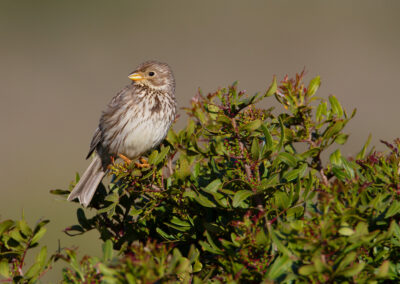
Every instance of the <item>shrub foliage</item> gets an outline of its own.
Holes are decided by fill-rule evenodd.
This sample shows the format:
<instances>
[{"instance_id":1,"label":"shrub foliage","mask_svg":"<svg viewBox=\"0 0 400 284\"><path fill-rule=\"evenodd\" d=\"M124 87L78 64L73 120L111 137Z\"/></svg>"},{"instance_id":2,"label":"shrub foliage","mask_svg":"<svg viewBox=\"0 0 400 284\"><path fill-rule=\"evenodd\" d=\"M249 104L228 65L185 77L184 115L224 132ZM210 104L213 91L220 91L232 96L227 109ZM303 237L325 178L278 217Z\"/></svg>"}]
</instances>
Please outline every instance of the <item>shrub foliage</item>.
<instances>
[{"instance_id":1,"label":"shrub foliage","mask_svg":"<svg viewBox=\"0 0 400 284\"><path fill-rule=\"evenodd\" d=\"M348 135L342 131L356 111L348 114L333 95L326 101L314 96L321 82L319 77L312 79L306 88L302 81L303 73L292 79L284 78L279 84L274 80L266 92L250 96L238 90L236 82L230 87L205 96L199 92L185 110L188 116L187 126L179 132L171 130L163 144L148 154L149 168L140 169L134 164L114 164L109 168L113 179L108 187L100 186L90 206L95 213L89 217L83 209L77 209L77 223L64 231L70 235L78 235L96 229L103 242L103 258L88 257L78 260L73 249L65 249L46 260L45 248L40 251L37 264L23 272L24 257L27 249L35 245L43 233L45 220L31 230L23 220L16 222L7 220L0 223L0 274L6 279L24 282L35 282L50 266L52 262L61 258L69 264L63 271L63 281L67 283L151 283L155 282L214 283L331 282L335 283L400 280L400 180L400 139L391 143L383 142L389 149L384 153L368 150L369 138L355 158L343 157L338 147L346 142ZM282 108L277 110L260 108L272 100L276 100ZM70 191L54 190L54 194L65 196Z\"/></svg>"}]
</instances>

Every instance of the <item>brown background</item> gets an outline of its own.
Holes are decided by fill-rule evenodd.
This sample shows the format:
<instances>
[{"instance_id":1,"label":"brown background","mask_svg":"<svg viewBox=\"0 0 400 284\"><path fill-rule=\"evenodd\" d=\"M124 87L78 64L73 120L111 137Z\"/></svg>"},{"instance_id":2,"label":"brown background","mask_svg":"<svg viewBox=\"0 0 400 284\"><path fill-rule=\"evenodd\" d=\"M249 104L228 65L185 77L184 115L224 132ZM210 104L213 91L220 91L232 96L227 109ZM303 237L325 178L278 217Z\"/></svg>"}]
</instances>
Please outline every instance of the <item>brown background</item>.
<instances>
[{"instance_id":1,"label":"brown background","mask_svg":"<svg viewBox=\"0 0 400 284\"><path fill-rule=\"evenodd\" d=\"M199 86L207 93L239 79L239 87L251 93L265 90L275 73L280 79L286 74L293 75L305 67L308 71L307 80L316 75L322 76L322 85L318 94L322 98L334 93L349 112L357 106L358 114L348 127L351 136L347 145L341 149L345 155L353 155L359 150L369 133L373 133L373 144L378 145L378 139L390 140L400 135L398 108L400 104L399 88L400 42L400 0L322 1L221 1L114 1L106 0L32 1L0 0L0 158L0 219L20 217L23 209L29 222L34 223L38 218L45 217L52 220L45 241L51 252L57 247L57 238L63 246L79 245L81 252L98 254L100 244L96 233L74 238L65 237L61 230L74 222L76 205L55 199L48 191L54 188L67 188L76 171L81 173L89 163L84 159L101 111L113 95L128 82L127 74L144 60L155 59L168 62L174 70L177 83L177 95L180 106L186 106ZM59 272L49 275L54 279L60 279ZM177 127L185 122L183 117Z\"/></svg>"}]
</instances>

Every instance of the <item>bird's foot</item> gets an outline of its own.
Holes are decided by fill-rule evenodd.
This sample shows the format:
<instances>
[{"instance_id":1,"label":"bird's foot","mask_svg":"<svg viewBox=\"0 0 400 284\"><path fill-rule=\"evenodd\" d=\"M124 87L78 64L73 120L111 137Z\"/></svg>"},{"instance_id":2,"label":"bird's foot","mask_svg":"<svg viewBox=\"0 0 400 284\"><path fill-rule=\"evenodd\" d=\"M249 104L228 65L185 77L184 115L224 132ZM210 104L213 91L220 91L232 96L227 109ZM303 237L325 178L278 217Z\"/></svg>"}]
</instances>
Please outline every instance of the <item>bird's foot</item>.
<instances>
[{"instance_id":1,"label":"bird's foot","mask_svg":"<svg viewBox=\"0 0 400 284\"><path fill-rule=\"evenodd\" d=\"M130 165L132 162L132 160L131 160L127 157L122 154L118 154L118 155L126 164Z\"/></svg>"},{"instance_id":2,"label":"bird's foot","mask_svg":"<svg viewBox=\"0 0 400 284\"><path fill-rule=\"evenodd\" d=\"M149 168L150 166L150 164L148 162L145 158L142 157L138 160L142 163L135 163L135 165L139 168Z\"/></svg>"}]
</instances>

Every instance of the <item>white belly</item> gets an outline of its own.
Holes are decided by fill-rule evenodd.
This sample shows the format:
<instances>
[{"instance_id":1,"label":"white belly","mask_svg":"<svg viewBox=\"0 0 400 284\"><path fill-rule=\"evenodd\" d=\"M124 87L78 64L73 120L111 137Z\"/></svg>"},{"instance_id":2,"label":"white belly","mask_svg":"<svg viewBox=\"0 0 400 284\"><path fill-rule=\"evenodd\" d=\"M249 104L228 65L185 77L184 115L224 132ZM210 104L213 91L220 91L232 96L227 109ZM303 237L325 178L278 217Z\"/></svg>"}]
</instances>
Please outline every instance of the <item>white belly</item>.
<instances>
[{"instance_id":1,"label":"white belly","mask_svg":"<svg viewBox=\"0 0 400 284\"><path fill-rule=\"evenodd\" d=\"M170 126L170 122L165 121L161 121L147 120L146 122L139 124L139 125L133 122L128 124L126 127L126 133L128 133L121 146L121 153L125 155L130 158L135 158L139 156L149 150L157 146L165 137Z\"/></svg>"}]
</instances>

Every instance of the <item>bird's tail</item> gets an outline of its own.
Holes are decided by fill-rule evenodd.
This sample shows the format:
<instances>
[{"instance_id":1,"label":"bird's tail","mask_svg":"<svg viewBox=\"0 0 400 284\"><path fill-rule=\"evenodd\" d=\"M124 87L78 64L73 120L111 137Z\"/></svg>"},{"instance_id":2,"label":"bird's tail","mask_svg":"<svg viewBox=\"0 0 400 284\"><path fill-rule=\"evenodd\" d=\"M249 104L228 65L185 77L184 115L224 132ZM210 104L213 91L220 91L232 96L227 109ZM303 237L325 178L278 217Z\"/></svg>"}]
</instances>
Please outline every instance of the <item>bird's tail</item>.
<instances>
[{"instance_id":1,"label":"bird's tail","mask_svg":"<svg viewBox=\"0 0 400 284\"><path fill-rule=\"evenodd\" d=\"M71 201L77 198L84 207L88 206L98 186L105 174L105 172L103 169L101 159L97 154L78 182L68 197L68 200Z\"/></svg>"}]
</instances>

